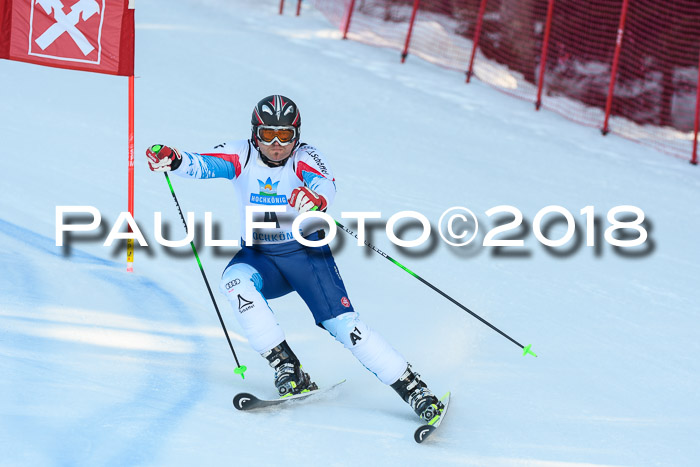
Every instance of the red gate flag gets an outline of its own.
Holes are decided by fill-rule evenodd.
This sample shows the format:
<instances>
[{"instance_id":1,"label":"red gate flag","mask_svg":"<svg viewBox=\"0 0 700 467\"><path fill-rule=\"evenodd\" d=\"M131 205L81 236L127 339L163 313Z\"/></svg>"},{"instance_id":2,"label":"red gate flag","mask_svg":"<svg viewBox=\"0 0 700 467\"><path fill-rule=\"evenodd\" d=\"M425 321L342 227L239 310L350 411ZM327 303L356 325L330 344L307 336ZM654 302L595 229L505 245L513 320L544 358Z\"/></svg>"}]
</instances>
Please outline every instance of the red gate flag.
<instances>
[{"instance_id":1,"label":"red gate flag","mask_svg":"<svg viewBox=\"0 0 700 467\"><path fill-rule=\"evenodd\" d=\"M134 9L128 6L134 0L0 0L0 58L27 62L46 66L117 75L132 76L134 69Z\"/></svg>"}]
</instances>

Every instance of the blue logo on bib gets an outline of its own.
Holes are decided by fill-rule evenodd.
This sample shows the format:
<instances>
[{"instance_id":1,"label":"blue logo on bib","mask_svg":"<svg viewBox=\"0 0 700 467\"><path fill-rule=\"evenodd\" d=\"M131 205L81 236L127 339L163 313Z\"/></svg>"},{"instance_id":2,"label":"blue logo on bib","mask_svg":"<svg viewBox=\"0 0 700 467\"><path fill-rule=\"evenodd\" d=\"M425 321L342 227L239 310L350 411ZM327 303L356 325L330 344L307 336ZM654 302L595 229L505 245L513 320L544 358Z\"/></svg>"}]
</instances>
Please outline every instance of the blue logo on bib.
<instances>
[{"instance_id":1,"label":"blue logo on bib","mask_svg":"<svg viewBox=\"0 0 700 467\"><path fill-rule=\"evenodd\" d=\"M273 183L269 176L265 182L258 179L259 185L259 194L251 193L250 202L255 204L272 205L282 205L287 204L287 199L286 195L277 195L277 188L279 181Z\"/></svg>"}]
</instances>

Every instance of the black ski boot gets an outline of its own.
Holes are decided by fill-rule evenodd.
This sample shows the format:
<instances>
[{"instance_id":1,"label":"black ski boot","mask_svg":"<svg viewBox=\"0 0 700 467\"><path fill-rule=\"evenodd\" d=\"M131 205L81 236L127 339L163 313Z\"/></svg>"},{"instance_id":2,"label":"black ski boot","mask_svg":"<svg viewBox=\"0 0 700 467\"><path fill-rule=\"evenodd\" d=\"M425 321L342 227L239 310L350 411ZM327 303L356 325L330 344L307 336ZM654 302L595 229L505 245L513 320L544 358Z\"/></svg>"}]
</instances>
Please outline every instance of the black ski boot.
<instances>
[{"instance_id":1,"label":"black ski boot","mask_svg":"<svg viewBox=\"0 0 700 467\"><path fill-rule=\"evenodd\" d=\"M444 406L432 392L428 389L426 384L420 380L420 375L412 371L410 363L401 377L394 383L390 385L399 395L402 399L410 405L418 416L427 423L428 423L443 412Z\"/></svg>"},{"instance_id":2,"label":"black ski boot","mask_svg":"<svg viewBox=\"0 0 700 467\"><path fill-rule=\"evenodd\" d=\"M284 341L269 351L262 354L268 361L270 365L275 371L275 386L277 387L280 397L287 397L293 395L318 389L316 383L312 382L308 374L304 372L298 359L292 351L286 341Z\"/></svg>"}]
</instances>

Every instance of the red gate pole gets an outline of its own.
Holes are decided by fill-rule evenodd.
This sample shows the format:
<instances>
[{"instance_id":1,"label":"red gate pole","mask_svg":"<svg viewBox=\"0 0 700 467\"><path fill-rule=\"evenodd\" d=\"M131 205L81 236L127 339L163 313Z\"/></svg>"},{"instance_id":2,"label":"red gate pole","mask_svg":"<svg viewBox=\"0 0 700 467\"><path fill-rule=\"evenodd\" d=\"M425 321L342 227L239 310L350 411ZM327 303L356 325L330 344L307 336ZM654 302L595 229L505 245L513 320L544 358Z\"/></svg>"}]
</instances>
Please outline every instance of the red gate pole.
<instances>
[{"instance_id":1,"label":"red gate pole","mask_svg":"<svg viewBox=\"0 0 700 467\"><path fill-rule=\"evenodd\" d=\"M605 135L609 133L609 128L608 126L612 103L618 65L622 42L624 34L624 30L628 5L628 0L623 0L622 8L621 12L619 25L617 33L616 44L613 60L611 73L611 77L608 94L606 102L604 124L602 130L602 134Z\"/></svg>"},{"instance_id":2,"label":"red gate pole","mask_svg":"<svg viewBox=\"0 0 700 467\"><path fill-rule=\"evenodd\" d=\"M352 14L354 9L355 1L356 0L351 0L350 4L346 13L346 14L343 31L343 39L347 39L347 35L349 30Z\"/></svg>"},{"instance_id":3,"label":"red gate pole","mask_svg":"<svg viewBox=\"0 0 700 467\"><path fill-rule=\"evenodd\" d=\"M554 0L549 0L543 43L540 61L539 80L538 84L537 99L535 104L536 110L539 110L541 106L541 98L545 72L549 40L551 28L551 23L553 14Z\"/></svg>"},{"instance_id":4,"label":"red gate pole","mask_svg":"<svg viewBox=\"0 0 700 467\"><path fill-rule=\"evenodd\" d=\"M300 16L300 12L301 8L302 0L298 0L296 12L296 16Z\"/></svg>"},{"instance_id":5,"label":"red gate pole","mask_svg":"<svg viewBox=\"0 0 700 467\"><path fill-rule=\"evenodd\" d=\"M696 165L698 164L698 156L697 152L698 140L698 136L700 117L700 61L699 59L698 74L698 80L696 94L696 103L694 125L694 137L693 150L692 155L691 164Z\"/></svg>"},{"instance_id":6,"label":"red gate pole","mask_svg":"<svg viewBox=\"0 0 700 467\"><path fill-rule=\"evenodd\" d=\"M420 0L414 0L413 9L405 42L405 45L401 57L401 63L405 63L405 60L408 54L408 50L416 15L420 2Z\"/></svg>"},{"instance_id":7,"label":"red gate pole","mask_svg":"<svg viewBox=\"0 0 700 467\"><path fill-rule=\"evenodd\" d=\"M279 14L281 15L283 14L284 4L284 0L280 0Z\"/></svg>"},{"instance_id":8,"label":"red gate pole","mask_svg":"<svg viewBox=\"0 0 700 467\"><path fill-rule=\"evenodd\" d=\"M473 47L472 51L468 70L466 74L466 83L469 83L473 72L473 66L475 55L478 45L486 6L487 0L482 0L480 6L478 14L477 24L474 36L473 43Z\"/></svg>"},{"instance_id":9,"label":"red gate pole","mask_svg":"<svg viewBox=\"0 0 700 467\"><path fill-rule=\"evenodd\" d=\"M134 217L134 99L135 95L134 88L134 76L133 74L128 77L128 97L129 101L128 106L128 210L133 219ZM127 239L127 272L133 272L134 252L134 239ZM129 232L131 232L131 228L129 225Z\"/></svg>"}]
</instances>

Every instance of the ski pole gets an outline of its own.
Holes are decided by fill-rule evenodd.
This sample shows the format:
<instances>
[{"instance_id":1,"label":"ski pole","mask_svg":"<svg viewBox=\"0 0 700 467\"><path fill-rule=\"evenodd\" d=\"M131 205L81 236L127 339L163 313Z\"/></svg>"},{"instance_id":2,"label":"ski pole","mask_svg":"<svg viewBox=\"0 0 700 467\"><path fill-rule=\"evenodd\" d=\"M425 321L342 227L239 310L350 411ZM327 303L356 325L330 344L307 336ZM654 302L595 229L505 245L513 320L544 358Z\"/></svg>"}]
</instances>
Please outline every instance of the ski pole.
<instances>
[{"instance_id":1,"label":"ski pole","mask_svg":"<svg viewBox=\"0 0 700 467\"><path fill-rule=\"evenodd\" d=\"M368 247L388 260L411 275L471 315L518 346L523 350L523 356L530 354L536 357L538 356L531 350L531 344L524 346L478 315L438 288L409 269L387 254L377 248L365 240L364 244ZM340 228L353 237L358 238L354 232L335 220L335 222Z\"/></svg>"},{"instance_id":2,"label":"ski pole","mask_svg":"<svg viewBox=\"0 0 700 467\"><path fill-rule=\"evenodd\" d=\"M192 249L208 291L223 330L234 358L236 363L237 367L234 371L235 374L239 374L243 379L245 378L244 374L248 367L240 365L225 325L208 281L193 241L191 241L190 245ZM164 174L185 229L186 233L188 233L188 227L168 175L166 171Z\"/></svg>"}]
</instances>

